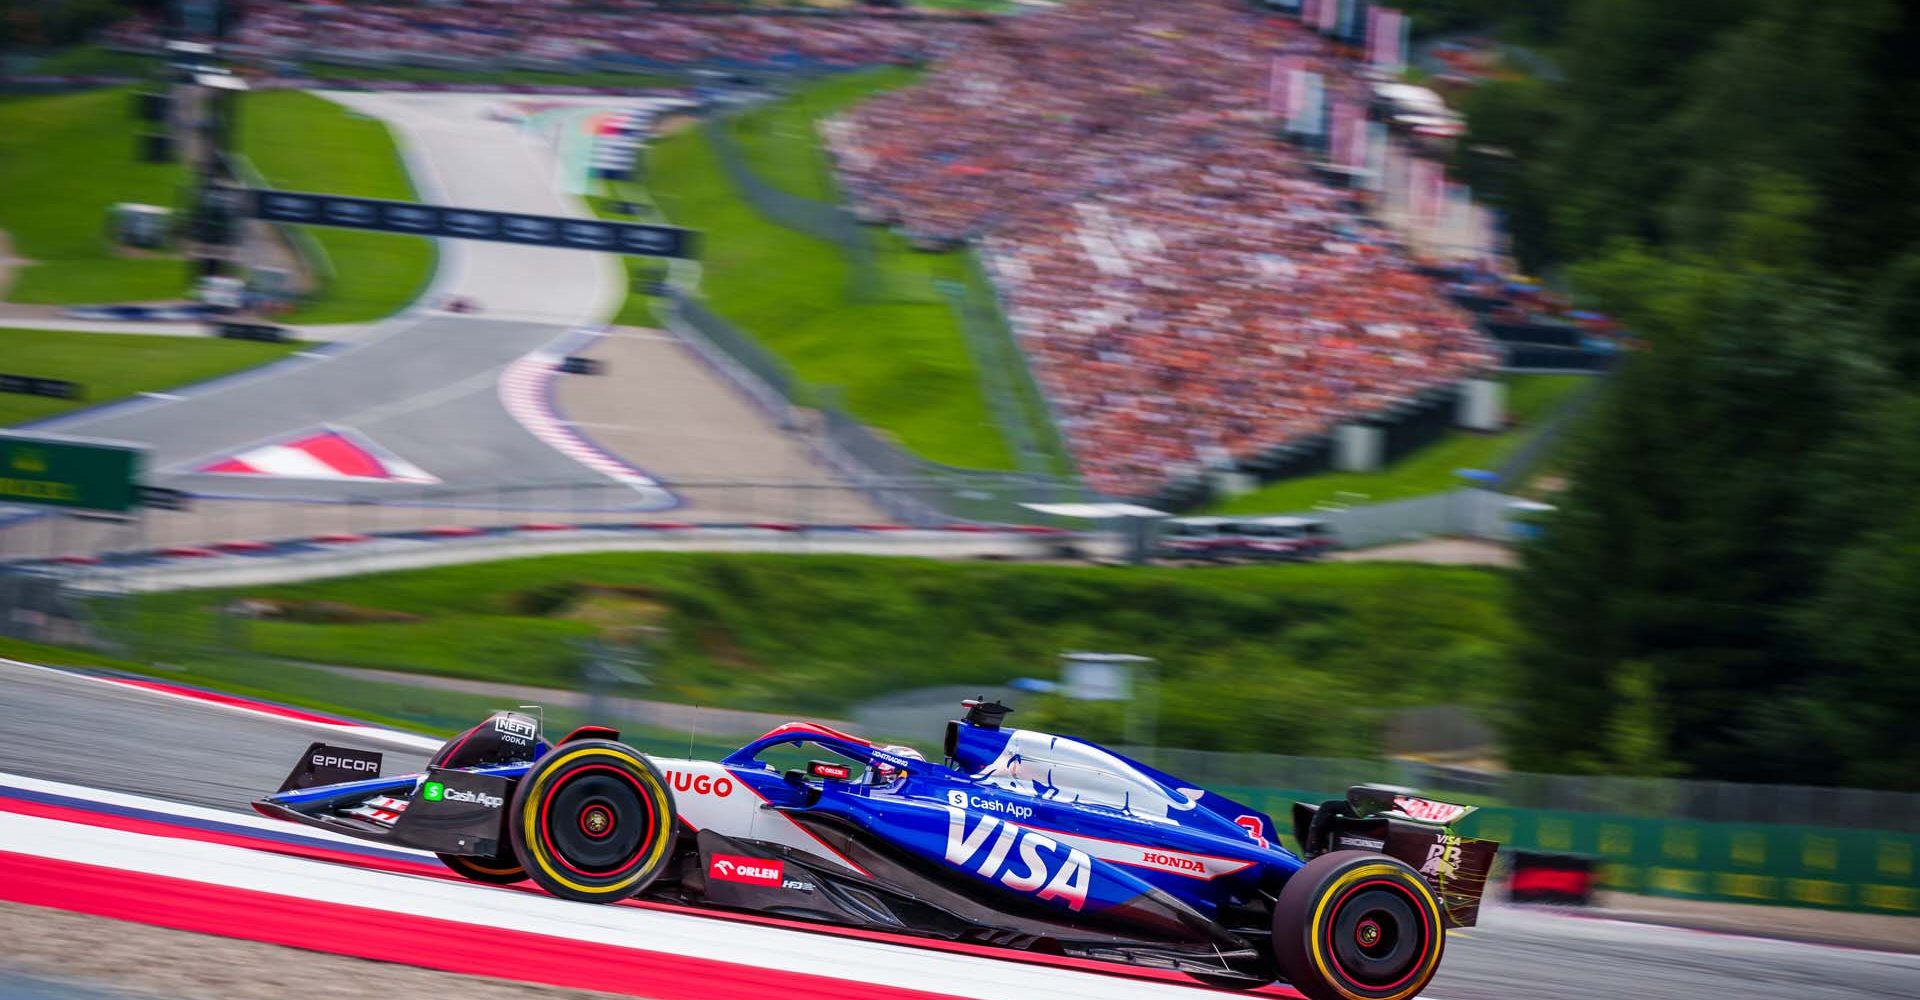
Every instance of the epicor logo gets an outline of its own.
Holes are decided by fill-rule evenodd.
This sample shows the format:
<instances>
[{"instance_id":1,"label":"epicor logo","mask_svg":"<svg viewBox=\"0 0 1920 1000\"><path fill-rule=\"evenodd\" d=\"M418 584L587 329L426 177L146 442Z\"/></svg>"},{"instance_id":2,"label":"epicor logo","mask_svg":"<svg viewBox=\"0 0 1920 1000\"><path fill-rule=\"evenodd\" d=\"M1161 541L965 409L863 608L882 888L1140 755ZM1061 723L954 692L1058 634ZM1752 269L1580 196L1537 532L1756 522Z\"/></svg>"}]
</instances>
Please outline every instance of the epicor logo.
<instances>
[{"instance_id":1,"label":"epicor logo","mask_svg":"<svg viewBox=\"0 0 1920 1000\"><path fill-rule=\"evenodd\" d=\"M693 774L668 769L666 776L672 788L677 791L725 798L730 796L734 788L734 784L730 778L724 776L716 778L705 774Z\"/></svg>"},{"instance_id":2,"label":"epicor logo","mask_svg":"<svg viewBox=\"0 0 1920 1000\"><path fill-rule=\"evenodd\" d=\"M375 772L379 771L379 763L372 761L355 759L323 754L314 754L310 761L316 766L329 766L354 771Z\"/></svg>"},{"instance_id":3,"label":"epicor logo","mask_svg":"<svg viewBox=\"0 0 1920 1000\"><path fill-rule=\"evenodd\" d=\"M988 850L975 869L982 878L995 879L1012 890L1033 894L1040 900L1062 899L1076 913L1085 906L1091 882L1091 858L1080 850L1065 847L1043 835L991 816L981 816L979 825L967 830L967 811L949 805L949 822L945 858L952 864L969 867L985 846Z\"/></svg>"}]
</instances>

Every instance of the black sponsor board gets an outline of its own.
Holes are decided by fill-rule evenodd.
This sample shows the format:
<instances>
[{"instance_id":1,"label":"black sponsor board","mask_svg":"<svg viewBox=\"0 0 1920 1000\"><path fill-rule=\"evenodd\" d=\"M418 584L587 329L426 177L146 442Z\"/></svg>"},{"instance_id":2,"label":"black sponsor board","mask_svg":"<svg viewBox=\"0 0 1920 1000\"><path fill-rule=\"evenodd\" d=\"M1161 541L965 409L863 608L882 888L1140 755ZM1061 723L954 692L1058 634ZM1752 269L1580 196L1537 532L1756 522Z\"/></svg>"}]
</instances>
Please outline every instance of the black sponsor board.
<instances>
[{"instance_id":1,"label":"black sponsor board","mask_svg":"<svg viewBox=\"0 0 1920 1000\"><path fill-rule=\"evenodd\" d=\"M138 506L161 510L176 511L188 511L191 506L190 494L178 489L142 485L136 487L136 502Z\"/></svg>"},{"instance_id":2,"label":"black sponsor board","mask_svg":"<svg viewBox=\"0 0 1920 1000\"><path fill-rule=\"evenodd\" d=\"M431 767L394 829L394 838L398 842L436 852L485 857L495 857L506 843L506 816L514 785L507 779L460 770Z\"/></svg>"},{"instance_id":3,"label":"black sponsor board","mask_svg":"<svg viewBox=\"0 0 1920 1000\"><path fill-rule=\"evenodd\" d=\"M313 742L279 788L281 792L379 777L382 763L382 755L378 752L331 746L321 742Z\"/></svg>"},{"instance_id":4,"label":"black sponsor board","mask_svg":"<svg viewBox=\"0 0 1920 1000\"><path fill-rule=\"evenodd\" d=\"M581 356L569 356L564 358L559 368L562 373L571 374L595 375L604 374L604 365L600 360Z\"/></svg>"},{"instance_id":5,"label":"black sponsor board","mask_svg":"<svg viewBox=\"0 0 1920 1000\"><path fill-rule=\"evenodd\" d=\"M1512 850L1509 854L1511 868L1508 890L1509 900L1518 903L1543 903L1561 905L1590 905L1596 885L1597 865L1594 858L1577 855Z\"/></svg>"},{"instance_id":6,"label":"black sponsor board","mask_svg":"<svg viewBox=\"0 0 1920 1000\"><path fill-rule=\"evenodd\" d=\"M254 191L249 214L268 221L360 229L425 236L458 238L599 251L634 255L691 259L695 256L694 233L677 227L525 214L319 194L276 191Z\"/></svg>"},{"instance_id":7,"label":"black sponsor board","mask_svg":"<svg viewBox=\"0 0 1920 1000\"><path fill-rule=\"evenodd\" d=\"M84 389L82 385L72 381L13 374L0 374L0 393L18 394L68 400L83 399Z\"/></svg>"},{"instance_id":8,"label":"black sponsor board","mask_svg":"<svg viewBox=\"0 0 1920 1000\"><path fill-rule=\"evenodd\" d=\"M289 337L285 328L269 324L221 321L217 325L218 335L223 338L278 343L289 341Z\"/></svg>"}]
</instances>

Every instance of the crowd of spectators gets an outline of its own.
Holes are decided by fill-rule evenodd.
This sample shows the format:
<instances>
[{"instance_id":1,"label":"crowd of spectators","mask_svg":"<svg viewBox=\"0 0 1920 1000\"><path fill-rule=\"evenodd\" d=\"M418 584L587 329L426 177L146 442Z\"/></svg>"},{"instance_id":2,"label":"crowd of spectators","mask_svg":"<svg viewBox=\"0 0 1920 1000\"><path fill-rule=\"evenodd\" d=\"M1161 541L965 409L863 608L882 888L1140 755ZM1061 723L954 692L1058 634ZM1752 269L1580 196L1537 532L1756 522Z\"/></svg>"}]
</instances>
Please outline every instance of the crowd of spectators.
<instances>
[{"instance_id":1,"label":"crowd of spectators","mask_svg":"<svg viewBox=\"0 0 1920 1000\"><path fill-rule=\"evenodd\" d=\"M1233 0L1101 0L986 28L983 42L951 55L921 86L879 97L828 126L829 139L858 210L927 241L978 239L1013 324L1091 485L1112 494L1143 495L1206 468L1248 458L1483 369L1495 362L1491 345L1383 229L1368 221L1347 190L1318 178L1299 149L1276 139L1268 88L1275 54L1323 75L1329 93L1364 101L1369 83L1317 35Z\"/></svg>"},{"instance_id":2,"label":"crowd of spectators","mask_svg":"<svg viewBox=\"0 0 1920 1000\"><path fill-rule=\"evenodd\" d=\"M842 16L773 16L753 14L706 14L663 11L641 2L580 4L575 0L501 0L442 6L405 3L290 2L286 0L249 0L244 18L225 41L240 51L263 58L294 59L321 47L372 55L459 57L481 60L524 58L563 62L599 57L625 58L660 64L801 65L826 68L917 62L937 54L940 44L978 29L969 19L890 16L879 12ZM127 45L155 45L161 36L156 22L133 20L111 29L107 41Z\"/></svg>"}]
</instances>

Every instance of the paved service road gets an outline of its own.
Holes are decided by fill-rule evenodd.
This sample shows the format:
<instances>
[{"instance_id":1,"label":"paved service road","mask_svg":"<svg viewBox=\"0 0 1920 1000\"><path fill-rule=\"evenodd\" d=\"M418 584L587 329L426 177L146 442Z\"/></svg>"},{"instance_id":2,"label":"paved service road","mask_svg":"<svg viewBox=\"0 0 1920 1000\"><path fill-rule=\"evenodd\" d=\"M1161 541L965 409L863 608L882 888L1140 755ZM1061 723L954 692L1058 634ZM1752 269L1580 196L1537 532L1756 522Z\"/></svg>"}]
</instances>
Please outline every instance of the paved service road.
<instances>
[{"instance_id":1,"label":"paved service road","mask_svg":"<svg viewBox=\"0 0 1920 1000\"><path fill-rule=\"evenodd\" d=\"M1426 995L1434 1000L1686 1000L1718 996L1746 1000L1847 1000L1920 998L1920 956L1886 954L1564 916L1488 903L1480 927L1451 935L1443 969ZM234 809L281 781L293 757L315 736L309 727L102 685L93 681L0 663L0 771ZM417 755L388 751L395 768L417 766Z\"/></svg>"}]
</instances>

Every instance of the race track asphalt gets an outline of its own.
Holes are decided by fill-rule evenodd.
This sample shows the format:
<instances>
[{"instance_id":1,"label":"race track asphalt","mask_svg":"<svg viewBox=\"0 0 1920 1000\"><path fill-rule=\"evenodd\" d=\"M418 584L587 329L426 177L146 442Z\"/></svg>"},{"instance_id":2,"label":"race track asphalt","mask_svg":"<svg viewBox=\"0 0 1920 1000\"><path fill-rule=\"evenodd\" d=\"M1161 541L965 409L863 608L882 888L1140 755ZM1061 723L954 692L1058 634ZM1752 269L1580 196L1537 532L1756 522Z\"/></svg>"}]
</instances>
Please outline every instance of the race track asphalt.
<instances>
[{"instance_id":1,"label":"race track asphalt","mask_svg":"<svg viewBox=\"0 0 1920 1000\"><path fill-rule=\"evenodd\" d=\"M1510 907L1489 901L1479 927L1451 935L1443 969L1425 996L1436 1000L1689 1000L1712 997L1745 1000L1852 1000L1871 997L1920 1000L1920 956L1897 955L1607 921ZM237 810L282 779L294 759L317 734L310 726L104 685L96 681L0 663L0 771ZM394 769L416 767L422 755L387 751Z\"/></svg>"},{"instance_id":2,"label":"race track asphalt","mask_svg":"<svg viewBox=\"0 0 1920 1000\"><path fill-rule=\"evenodd\" d=\"M250 376L235 377L177 400L152 399L56 425L60 433L143 443L150 447L149 464L161 484L212 495L231 494L266 497L305 497L346 491L358 496L379 496L381 484L364 482L341 485L278 478L195 475L194 470L240 450L278 440L321 425L350 427L449 484L580 480L589 475L580 465L536 437L504 411L497 392L498 373L507 365L566 336L568 329L547 324L474 318L430 318L413 321L331 356L298 358Z\"/></svg>"}]
</instances>

